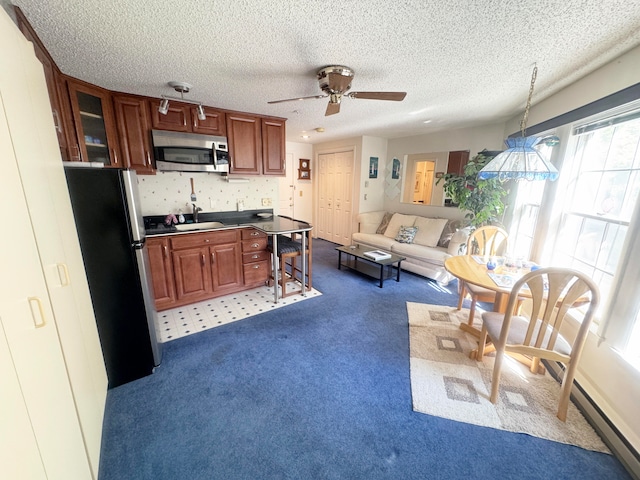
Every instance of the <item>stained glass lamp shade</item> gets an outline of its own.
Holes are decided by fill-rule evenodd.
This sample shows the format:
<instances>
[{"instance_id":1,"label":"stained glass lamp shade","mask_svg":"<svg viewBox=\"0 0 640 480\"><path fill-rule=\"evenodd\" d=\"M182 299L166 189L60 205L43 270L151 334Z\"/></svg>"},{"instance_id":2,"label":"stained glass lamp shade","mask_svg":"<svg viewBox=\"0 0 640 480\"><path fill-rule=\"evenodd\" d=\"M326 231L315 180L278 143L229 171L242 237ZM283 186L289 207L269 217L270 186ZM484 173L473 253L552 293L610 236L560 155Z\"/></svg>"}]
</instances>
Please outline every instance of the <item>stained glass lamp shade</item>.
<instances>
[{"instance_id":1,"label":"stained glass lamp shade","mask_svg":"<svg viewBox=\"0 0 640 480\"><path fill-rule=\"evenodd\" d=\"M512 180L549 180L553 181L557 179L559 174L556 168L547 160L534 147L541 139L534 136L523 137L507 138L505 142L508 148L493 159L478 173L478 178L483 179L497 178L501 181Z\"/></svg>"}]
</instances>

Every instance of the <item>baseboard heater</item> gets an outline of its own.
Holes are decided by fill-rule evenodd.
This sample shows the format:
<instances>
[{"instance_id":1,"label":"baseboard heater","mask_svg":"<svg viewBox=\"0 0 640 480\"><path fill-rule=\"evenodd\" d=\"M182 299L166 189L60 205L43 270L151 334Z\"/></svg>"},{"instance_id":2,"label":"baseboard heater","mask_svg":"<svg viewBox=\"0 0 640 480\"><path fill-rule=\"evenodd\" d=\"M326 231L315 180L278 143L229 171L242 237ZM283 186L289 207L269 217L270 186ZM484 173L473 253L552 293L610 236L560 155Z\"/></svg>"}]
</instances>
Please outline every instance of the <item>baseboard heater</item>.
<instances>
[{"instance_id":1,"label":"baseboard heater","mask_svg":"<svg viewBox=\"0 0 640 480\"><path fill-rule=\"evenodd\" d=\"M574 381L571 396L573 402L600 436L613 453L621 462L634 479L640 480L640 454L627 440L578 383ZM560 383L564 372L564 366L560 363L543 360L543 362L552 376Z\"/></svg>"}]
</instances>

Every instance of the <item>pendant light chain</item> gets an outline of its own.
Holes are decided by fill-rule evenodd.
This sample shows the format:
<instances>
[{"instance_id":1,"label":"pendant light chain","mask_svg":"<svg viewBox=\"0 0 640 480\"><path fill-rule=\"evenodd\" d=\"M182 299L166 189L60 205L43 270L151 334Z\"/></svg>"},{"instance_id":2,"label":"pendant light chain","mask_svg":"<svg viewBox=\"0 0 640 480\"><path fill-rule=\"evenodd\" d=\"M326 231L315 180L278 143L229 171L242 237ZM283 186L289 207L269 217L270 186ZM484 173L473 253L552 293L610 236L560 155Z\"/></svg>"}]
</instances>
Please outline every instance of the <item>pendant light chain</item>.
<instances>
[{"instance_id":1,"label":"pendant light chain","mask_svg":"<svg viewBox=\"0 0 640 480\"><path fill-rule=\"evenodd\" d=\"M527 102L523 118L520 125L521 129L522 137L525 137L526 126L530 108L531 106L531 101L534 88L535 81L537 77L537 65L534 65L534 67L531 80L529 93Z\"/></svg>"}]
</instances>

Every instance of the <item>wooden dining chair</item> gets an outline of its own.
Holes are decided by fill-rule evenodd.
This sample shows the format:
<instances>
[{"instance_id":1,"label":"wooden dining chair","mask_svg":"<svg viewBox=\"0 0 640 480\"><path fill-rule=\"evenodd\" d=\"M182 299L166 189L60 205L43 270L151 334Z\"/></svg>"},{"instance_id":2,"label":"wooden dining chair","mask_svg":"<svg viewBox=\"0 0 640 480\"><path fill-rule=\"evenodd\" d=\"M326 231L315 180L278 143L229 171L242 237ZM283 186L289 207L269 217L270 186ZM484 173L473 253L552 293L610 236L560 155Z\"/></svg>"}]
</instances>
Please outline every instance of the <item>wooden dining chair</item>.
<instances>
[{"instance_id":1,"label":"wooden dining chair","mask_svg":"<svg viewBox=\"0 0 640 480\"><path fill-rule=\"evenodd\" d=\"M466 251L467 255L477 255L485 257L490 257L505 252L507 248L508 234L504 229L496 226L483 226L473 231L467 241L467 247ZM470 311L467 324L468 328L463 325L462 328L466 331L477 336L479 331L472 327L474 320L477 301L493 303L497 294L491 290L461 281L459 282L459 295L458 310L461 309L465 298L468 294L471 298Z\"/></svg>"},{"instance_id":2,"label":"wooden dining chair","mask_svg":"<svg viewBox=\"0 0 640 480\"><path fill-rule=\"evenodd\" d=\"M562 362L565 366L565 370L561 388L557 416L561 421L565 421L574 377L578 362L589 331L589 327L599 302L599 291L597 285L583 273L569 269L548 267L536 270L525 275L515 283L509 297L506 313L486 312L482 314L482 324L477 359L482 360L487 340L491 341L496 352L491 385L490 401L495 404L497 400L502 365L505 353L513 353L523 355L531 359L531 372L537 372L540 359ZM569 309L577 306L584 307L588 303L588 307L573 341L566 340L559 332ZM531 310L526 314L515 315L514 311L519 295L524 288L528 288L531 296Z\"/></svg>"}]
</instances>

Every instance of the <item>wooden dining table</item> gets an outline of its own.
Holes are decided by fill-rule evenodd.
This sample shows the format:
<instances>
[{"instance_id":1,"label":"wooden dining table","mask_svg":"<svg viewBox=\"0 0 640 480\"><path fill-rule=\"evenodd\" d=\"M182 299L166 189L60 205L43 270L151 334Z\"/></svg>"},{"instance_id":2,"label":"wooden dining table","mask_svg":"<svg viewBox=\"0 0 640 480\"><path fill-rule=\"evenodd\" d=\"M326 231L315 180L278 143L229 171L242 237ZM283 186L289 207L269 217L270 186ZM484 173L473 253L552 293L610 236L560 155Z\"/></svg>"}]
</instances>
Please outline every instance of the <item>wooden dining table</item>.
<instances>
[{"instance_id":1,"label":"wooden dining table","mask_svg":"<svg viewBox=\"0 0 640 480\"><path fill-rule=\"evenodd\" d=\"M490 277L489 273L494 273L500 275L509 275L513 280L514 284L517 278L529 272L530 268L523 268L510 272L506 272L502 266L497 267L493 272L488 269L485 262L478 261L474 255L460 255L447 258L444 265L446 270L462 281L494 291L496 293L495 300L493 304L493 311L503 313L505 313L511 290L511 286L500 286ZM460 323L460 329L477 337L480 337L480 330L465 323ZM477 350L473 350L470 354L470 358L476 359ZM522 289L521 295L527 296L527 289ZM523 362L529 366L530 362Z\"/></svg>"}]
</instances>

